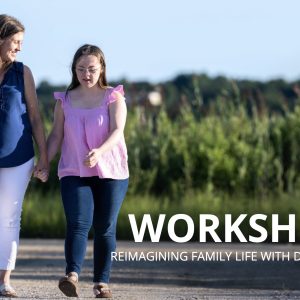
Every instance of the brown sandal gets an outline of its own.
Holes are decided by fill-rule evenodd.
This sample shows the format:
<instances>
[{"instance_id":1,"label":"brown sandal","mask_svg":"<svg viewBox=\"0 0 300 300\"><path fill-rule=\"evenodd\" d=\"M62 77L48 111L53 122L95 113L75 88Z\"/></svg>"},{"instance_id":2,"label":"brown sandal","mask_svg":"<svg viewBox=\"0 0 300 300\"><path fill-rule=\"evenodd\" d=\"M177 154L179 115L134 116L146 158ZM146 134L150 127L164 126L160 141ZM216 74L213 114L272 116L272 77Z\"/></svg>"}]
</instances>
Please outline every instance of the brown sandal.
<instances>
[{"instance_id":1,"label":"brown sandal","mask_svg":"<svg viewBox=\"0 0 300 300\"><path fill-rule=\"evenodd\" d=\"M2 284L1 286L0 284L0 297L15 298L17 298L18 297L16 292L10 285L6 284Z\"/></svg>"},{"instance_id":2,"label":"brown sandal","mask_svg":"<svg viewBox=\"0 0 300 300\"><path fill-rule=\"evenodd\" d=\"M97 284L99 285L94 285L93 290L96 297L97 298L112 298L112 293L108 286L103 284Z\"/></svg>"},{"instance_id":3,"label":"brown sandal","mask_svg":"<svg viewBox=\"0 0 300 300\"><path fill-rule=\"evenodd\" d=\"M60 279L59 282L58 286L61 291L68 297L78 297L78 291L77 287L78 283L78 277L76 273L71 272L71 273L68 274Z\"/></svg>"}]
</instances>

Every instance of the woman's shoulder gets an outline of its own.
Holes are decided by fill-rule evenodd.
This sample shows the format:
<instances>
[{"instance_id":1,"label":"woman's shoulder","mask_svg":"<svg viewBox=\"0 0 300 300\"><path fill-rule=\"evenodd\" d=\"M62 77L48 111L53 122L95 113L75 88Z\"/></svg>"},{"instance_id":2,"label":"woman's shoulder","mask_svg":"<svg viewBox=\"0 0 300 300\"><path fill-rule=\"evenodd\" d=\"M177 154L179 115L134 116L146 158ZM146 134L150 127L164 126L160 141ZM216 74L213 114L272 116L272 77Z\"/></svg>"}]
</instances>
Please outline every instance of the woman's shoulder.
<instances>
[{"instance_id":1,"label":"woman's shoulder","mask_svg":"<svg viewBox=\"0 0 300 300\"><path fill-rule=\"evenodd\" d=\"M16 62L17 70L18 70L24 73L24 76L31 77L33 77L32 71L31 71L30 67L26 65L21 62Z\"/></svg>"},{"instance_id":2,"label":"woman's shoulder","mask_svg":"<svg viewBox=\"0 0 300 300\"><path fill-rule=\"evenodd\" d=\"M33 75L30 68L26 65L20 62L19 61L17 65L16 63L16 69L19 73L23 74L24 82L26 90L27 89L32 90L34 89L35 91L35 83Z\"/></svg>"},{"instance_id":3,"label":"woman's shoulder","mask_svg":"<svg viewBox=\"0 0 300 300\"><path fill-rule=\"evenodd\" d=\"M31 73L31 71L29 67L25 65L21 62L17 61L12 62L9 66L8 64L7 71L7 72L11 72L11 71L13 72L22 73L22 74L26 72L26 74Z\"/></svg>"}]
</instances>

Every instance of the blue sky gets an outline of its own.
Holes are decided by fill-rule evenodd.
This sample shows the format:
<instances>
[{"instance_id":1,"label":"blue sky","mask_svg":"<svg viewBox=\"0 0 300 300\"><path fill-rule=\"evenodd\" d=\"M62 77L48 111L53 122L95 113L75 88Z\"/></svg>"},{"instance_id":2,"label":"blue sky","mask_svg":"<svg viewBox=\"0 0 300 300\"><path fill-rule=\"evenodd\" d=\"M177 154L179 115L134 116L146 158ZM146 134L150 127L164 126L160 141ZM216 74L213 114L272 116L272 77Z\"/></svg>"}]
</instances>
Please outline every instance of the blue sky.
<instances>
[{"instance_id":1,"label":"blue sky","mask_svg":"<svg viewBox=\"0 0 300 300\"><path fill-rule=\"evenodd\" d=\"M299 16L300 1L296 0L225 0L184 0L159 0L143 1L133 0L123 1L112 0L108 1L94 0L85 1L65 0L38 1L34 0L10 0L1 2L1 12L17 17L26 27L23 49L18 58L31 68L37 83L44 79L56 84L67 84L71 78L69 69L74 53L79 46L85 43L92 43L101 47L106 56L108 81L116 81L122 78L130 80L146 80L157 82L171 79L180 73L206 73L211 76L223 75L234 78L242 78L266 80L280 77L289 80L300 79L300 41L299 36L300 20Z\"/></svg>"}]
</instances>

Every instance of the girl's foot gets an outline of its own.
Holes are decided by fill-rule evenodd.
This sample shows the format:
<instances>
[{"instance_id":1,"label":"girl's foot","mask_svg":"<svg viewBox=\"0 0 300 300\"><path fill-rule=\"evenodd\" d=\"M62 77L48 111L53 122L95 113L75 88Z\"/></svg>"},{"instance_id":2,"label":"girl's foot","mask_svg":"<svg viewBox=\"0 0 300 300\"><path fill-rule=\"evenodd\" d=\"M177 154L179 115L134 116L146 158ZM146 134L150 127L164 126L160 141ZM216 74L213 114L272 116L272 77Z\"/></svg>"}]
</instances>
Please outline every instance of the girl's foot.
<instances>
[{"instance_id":1,"label":"girl's foot","mask_svg":"<svg viewBox=\"0 0 300 300\"><path fill-rule=\"evenodd\" d=\"M93 288L94 296L95 294L96 298L112 298L112 293L107 284L105 283L98 283L100 284L95 284Z\"/></svg>"},{"instance_id":2,"label":"girl's foot","mask_svg":"<svg viewBox=\"0 0 300 300\"><path fill-rule=\"evenodd\" d=\"M78 281L78 274L75 272L70 272L65 276L60 279L59 282L58 286L61 291L68 297L78 297L78 287L77 289Z\"/></svg>"}]
</instances>

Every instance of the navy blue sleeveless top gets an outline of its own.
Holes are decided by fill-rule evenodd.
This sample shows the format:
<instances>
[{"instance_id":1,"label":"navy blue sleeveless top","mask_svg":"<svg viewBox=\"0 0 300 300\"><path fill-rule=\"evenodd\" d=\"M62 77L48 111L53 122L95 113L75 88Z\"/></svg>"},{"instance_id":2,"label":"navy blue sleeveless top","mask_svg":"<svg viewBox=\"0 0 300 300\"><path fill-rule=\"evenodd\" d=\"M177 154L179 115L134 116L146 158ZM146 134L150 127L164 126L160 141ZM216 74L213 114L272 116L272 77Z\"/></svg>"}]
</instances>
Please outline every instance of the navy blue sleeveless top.
<instances>
[{"instance_id":1,"label":"navy blue sleeveless top","mask_svg":"<svg viewBox=\"0 0 300 300\"><path fill-rule=\"evenodd\" d=\"M24 68L22 62L13 62L5 74L2 82L0 86L0 168L6 168L18 166L30 160L34 155L31 126L27 112L24 91Z\"/></svg>"}]
</instances>

